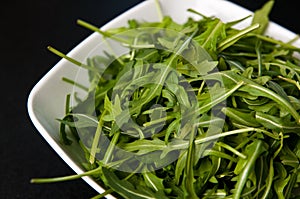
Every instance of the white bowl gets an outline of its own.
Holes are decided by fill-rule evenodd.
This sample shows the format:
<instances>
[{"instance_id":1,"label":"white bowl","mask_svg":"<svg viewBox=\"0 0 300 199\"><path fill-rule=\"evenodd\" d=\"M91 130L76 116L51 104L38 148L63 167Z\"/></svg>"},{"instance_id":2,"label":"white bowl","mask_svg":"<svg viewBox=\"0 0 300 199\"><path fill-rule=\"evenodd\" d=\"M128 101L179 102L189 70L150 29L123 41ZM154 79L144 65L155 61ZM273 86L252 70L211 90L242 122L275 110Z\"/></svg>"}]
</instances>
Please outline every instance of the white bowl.
<instances>
[{"instance_id":1,"label":"white bowl","mask_svg":"<svg viewBox=\"0 0 300 199\"><path fill-rule=\"evenodd\" d=\"M62 59L35 85L30 94L28 100L28 109L29 115L34 125L44 138L57 153L76 173L80 173L84 172L83 168L78 162L84 158L80 153L74 152L77 150L76 146L66 146L60 143L59 138L59 122L54 119L58 118L62 118L64 115L65 98L67 94L72 92L73 87L67 84L60 79L63 77L67 77L71 79L77 79L78 67L68 61ZM170 15L176 22L183 23L189 16L194 17L198 16L187 11L188 8L192 8L207 16L215 16L223 20L224 22L239 19L253 13L246 9L227 1L223 0L161 0L160 4L164 15ZM101 28L103 30L121 26L126 26L129 19L135 19L145 21L158 21L159 17L156 5L154 0L147 0L134 7L112 20ZM86 58L97 45L102 42L101 35L97 33L93 33L70 52L67 55L77 60L84 62ZM274 23L270 23L266 33L275 38L283 41L287 41L295 37L294 33ZM82 177L86 182L98 192L101 193L105 190L92 179L88 177ZM241 27L249 25L251 18L238 25ZM106 198L114 198L111 194ZM300 46L299 41L294 44Z\"/></svg>"}]
</instances>

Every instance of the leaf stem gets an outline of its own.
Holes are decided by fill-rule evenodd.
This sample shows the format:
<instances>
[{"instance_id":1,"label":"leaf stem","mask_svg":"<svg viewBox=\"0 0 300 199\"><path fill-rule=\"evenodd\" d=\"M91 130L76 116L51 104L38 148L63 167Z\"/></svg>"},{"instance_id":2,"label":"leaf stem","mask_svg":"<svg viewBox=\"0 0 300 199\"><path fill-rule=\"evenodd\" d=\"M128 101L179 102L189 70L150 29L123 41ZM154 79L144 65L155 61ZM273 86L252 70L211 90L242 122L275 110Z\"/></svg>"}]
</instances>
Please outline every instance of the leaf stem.
<instances>
[{"instance_id":1,"label":"leaf stem","mask_svg":"<svg viewBox=\"0 0 300 199\"><path fill-rule=\"evenodd\" d=\"M299 81L297 81L287 78L280 76L278 76L278 78L290 83L294 84L298 89L300 92L300 86Z\"/></svg>"},{"instance_id":2,"label":"leaf stem","mask_svg":"<svg viewBox=\"0 0 300 199\"><path fill-rule=\"evenodd\" d=\"M120 133L121 132L116 132L113 137L107 150L105 153L104 160L103 158L103 163L106 164L110 161L114 148L114 146L116 146Z\"/></svg>"},{"instance_id":3,"label":"leaf stem","mask_svg":"<svg viewBox=\"0 0 300 199\"><path fill-rule=\"evenodd\" d=\"M78 179L85 176L90 176L95 174L101 171L101 167L97 167L96 169L90 170L86 172L79 174L72 175L60 177L48 178L34 178L29 181L32 183L50 183L66 181Z\"/></svg>"},{"instance_id":4,"label":"leaf stem","mask_svg":"<svg viewBox=\"0 0 300 199\"><path fill-rule=\"evenodd\" d=\"M94 72L99 72L96 68L86 65L68 56L54 48L50 46L48 46L47 49L58 56L65 59L78 66Z\"/></svg>"},{"instance_id":5,"label":"leaf stem","mask_svg":"<svg viewBox=\"0 0 300 199\"><path fill-rule=\"evenodd\" d=\"M106 190L102 193L91 198L89 199L100 199L105 197L105 196L114 192L112 189L108 189Z\"/></svg>"},{"instance_id":6,"label":"leaf stem","mask_svg":"<svg viewBox=\"0 0 300 199\"><path fill-rule=\"evenodd\" d=\"M200 144L211 141L224 137L228 136L242 133L246 132L255 131L263 131L263 130L255 128L245 128L243 129L239 129L226 132L202 138L196 138L195 140L195 144Z\"/></svg>"},{"instance_id":7,"label":"leaf stem","mask_svg":"<svg viewBox=\"0 0 300 199\"><path fill-rule=\"evenodd\" d=\"M212 108L212 107L225 100L226 99L242 86L244 83L245 82L241 81L236 84L238 85L236 85L223 95L220 97L212 101L197 109L195 112L203 113L207 111Z\"/></svg>"},{"instance_id":8,"label":"leaf stem","mask_svg":"<svg viewBox=\"0 0 300 199\"><path fill-rule=\"evenodd\" d=\"M242 37L249 33L250 32L259 28L260 25L258 24L254 24L250 26L249 26L233 35L230 36L226 38L226 39L219 43L218 48L219 52L220 52L227 48L233 44L237 41Z\"/></svg>"},{"instance_id":9,"label":"leaf stem","mask_svg":"<svg viewBox=\"0 0 300 199\"><path fill-rule=\"evenodd\" d=\"M224 148L225 149L229 150L230 151L234 154L243 159L246 159L247 157L247 156L241 153L237 150L229 145L222 142L217 142L216 144Z\"/></svg>"},{"instance_id":10,"label":"leaf stem","mask_svg":"<svg viewBox=\"0 0 300 199\"><path fill-rule=\"evenodd\" d=\"M210 18L201 13L191 8L190 8L188 9L187 10L187 11L198 15L205 19L206 19Z\"/></svg>"},{"instance_id":11,"label":"leaf stem","mask_svg":"<svg viewBox=\"0 0 300 199\"><path fill-rule=\"evenodd\" d=\"M63 81L75 86L78 86L76 87L83 89L81 90L87 91L90 89L85 86L70 79L65 77L62 78Z\"/></svg>"},{"instance_id":12,"label":"leaf stem","mask_svg":"<svg viewBox=\"0 0 300 199\"><path fill-rule=\"evenodd\" d=\"M257 56L258 68L258 75L259 77L262 76L262 57L260 47L261 49L261 43L263 43L259 40L260 41L257 41L255 48Z\"/></svg>"},{"instance_id":13,"label":"leaf stem","mask_svg":"<svg viewBox=\"0 0 300 199\"><path fill-rule=\"evenodd\" d=\"M97 147L99 143L100 138L102 133L103 122L103 118L106 112L106 110L104 110L102 114L98 123L97 129L96 130L95 135L93 139L90 155L89 161L92 165L93 164L95 160L96 150L97 152Z\"/></svg>"},{"instance_id":14,"label":"leaf stem","mask_svg":"<svg viewBox=\"0 0 300 199\"><path fill-rule=\"evenodd\" d=\"M273 182L274 172L273 161L273 157L270 159L269 174L266 180L266 188L264 193L262 197L261 198L261 199L265 199L268 198L270 190L271 190L271 187L273 183L271 182Z\"/></svg>"},{"instance_id":15,"label":"leaf stem","mask_svg":"<svg viewBox=\"0 0 300 199\"><path fill-rule=\"evenodd\" d=\"M114 35L107 32L101 30L97 27L89 23L79 19L77 20L77 24L92 31L99 33L105 37L107 37L122 43L127 43L128 45L128 40L125 40L121 38L117 37L114 36Z\"/></svg>"},{"instance_id":16,"label":"leaf stem","mask_svg":"<svg viewBox=\"0 0 300 199\"><path fill-rule=\"evenodd\" d=\"M195 193L194 180L194 172L193 168L194 164L195 142L194 144L195 134L195 129L192 125L191 127L192 128L191 130L189 143L186 161L186 164L184 172L185 176L184 175L185 181L184 179L185 188L187 191L186 199L191 198L195 199L198 198L196 192Z\"/></svg>"}]
</instances>

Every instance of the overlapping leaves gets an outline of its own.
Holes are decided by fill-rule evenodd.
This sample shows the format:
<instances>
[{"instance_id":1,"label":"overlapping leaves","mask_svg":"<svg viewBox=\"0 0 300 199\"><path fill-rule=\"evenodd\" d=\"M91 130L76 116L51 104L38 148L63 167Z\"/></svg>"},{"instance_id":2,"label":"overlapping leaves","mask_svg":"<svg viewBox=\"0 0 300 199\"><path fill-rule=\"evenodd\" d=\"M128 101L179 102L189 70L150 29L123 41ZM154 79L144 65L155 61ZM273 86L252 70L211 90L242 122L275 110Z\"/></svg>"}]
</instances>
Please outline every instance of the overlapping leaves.
<instances>
[{"instance_id":1,"label":"overlapping leaves","mask_svg":"<svg viewBox=\"0 0 300 199\"><path fill-rule=\"evenodd\" d=\"M109 54L89 58L88 65L96 69L88 71L91 84L86 98L82 99L61 120L61 137L66 144L70 144L66 127L82 142L90 167L102 167L102 173L95 177L123 198L285 198L299 198L300 120L300 71L299 60L293 55L299 48L263 35L264 31L268 24L268 16L274 1L270 1L260 10L255 13L252 25L241 30L234 29L233 26L243 20L226 23L217 18L201 16L200 20L189 19L183 24L178 24L167 16L160 22L139 22L131 19L128 26L101 32L105 36L120 42L129 49L128 53L117 58ZM80 23L92 29L90 24Z\"/></svg>"}]
</instances>

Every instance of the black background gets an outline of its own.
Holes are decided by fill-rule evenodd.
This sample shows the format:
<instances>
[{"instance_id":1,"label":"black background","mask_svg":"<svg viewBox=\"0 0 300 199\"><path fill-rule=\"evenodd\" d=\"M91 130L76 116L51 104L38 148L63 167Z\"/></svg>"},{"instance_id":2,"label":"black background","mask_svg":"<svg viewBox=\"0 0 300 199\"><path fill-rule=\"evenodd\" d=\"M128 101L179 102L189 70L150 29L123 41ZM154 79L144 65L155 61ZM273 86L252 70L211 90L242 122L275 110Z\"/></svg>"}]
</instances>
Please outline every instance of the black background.
<instances>
[{"instance_id":1,"label":"black background","mask_svg":"<svg viewBox=\"0 0 300 199\"><path fill-rule=\"evenodd\" d=\"M55 153L37 131L29 119L27 111L27 99L30 91L40 78L46 74L60 59L45 49L49 44L66 53L92 33L76 24L76 19L83 19L100 27L113 18L143 0L111 0L107 1L87 0L54 0L50 1L40 0L30 0L24 1L12 0L1 2L0 11L0 54L1 58L0 85L1 92L0 103L1 108L0 115L0 197L5 199L22 198L89 198L98 194L82 180L50 184L30 184L30 179L34 177L45 177L69 175L74 173ZM276 0L274 7L270 15L271 20L296 33L300 33L300 11L296 0ZM252 11L261 7L266 0L231 0L234 2Z\"/></svg>"}]
</instances>

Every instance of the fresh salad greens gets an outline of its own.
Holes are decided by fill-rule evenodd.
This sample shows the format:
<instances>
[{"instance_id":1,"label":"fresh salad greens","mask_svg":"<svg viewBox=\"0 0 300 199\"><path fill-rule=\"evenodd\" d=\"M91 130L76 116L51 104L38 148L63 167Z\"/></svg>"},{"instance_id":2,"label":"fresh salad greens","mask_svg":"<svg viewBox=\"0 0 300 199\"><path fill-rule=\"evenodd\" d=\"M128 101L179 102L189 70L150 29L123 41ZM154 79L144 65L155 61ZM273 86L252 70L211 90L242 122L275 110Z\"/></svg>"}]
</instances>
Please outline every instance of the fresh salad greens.
<instances>
[{"instance_id":1,"label":"fresh salad greens","mask_svg":"<svg viewBox=\"0 0 300 199\"><path fill-rule=\"evenodd\" d=\"M33 183L54 182L75 179L84 176L91 176L108 191L94 198L101 198L108 194L112 194L119 198L246 198L280 198L300 198L300 73L299 48L292 45L293 41L285 43L264 34L269 22L268 16L275 1L269 1L260 9L255 12L251 24L243 29L237 29L236 25L252 16L226 23L215 17L208 17L192 9L187 10L201 19L189 18L184 24L178 24L168 16L163 16L160 22L141 22L134 19L128 21L128 26L103 31L86 22L79 20L77 24L100 33L105 39L118 43L128 51L122 54L105 52L101 55L89 57L86 64L80 63L49 46L50 51L72 62L88 71L90 86L86 87L73 80L65 78L63 80L86 92L86 98L81 98L76 95L67 95L65 117L59 119L61 141L67 145L79 144L87 160L81 163L88 172L78 175L46 179L32 179ZM78 103L71 107L71 97Z\"/></svg>"}]
</instances>

